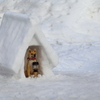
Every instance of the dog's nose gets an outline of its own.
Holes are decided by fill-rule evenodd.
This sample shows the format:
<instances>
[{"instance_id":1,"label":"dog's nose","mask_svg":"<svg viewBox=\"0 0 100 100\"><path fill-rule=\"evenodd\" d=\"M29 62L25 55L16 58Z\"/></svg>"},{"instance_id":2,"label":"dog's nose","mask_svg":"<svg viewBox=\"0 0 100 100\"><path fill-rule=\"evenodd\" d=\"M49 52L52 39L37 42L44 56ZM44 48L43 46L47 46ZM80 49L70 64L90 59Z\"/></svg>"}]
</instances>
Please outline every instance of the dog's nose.
<instances>
[{"instance_id":1,"label":"dog's nose","mask_svg":"<svg viewBox=\"0 0 100 100\"><path fill-rule=\"evenodd\" d=\"M34 54L34 57L36 57L36 54Z\"/></svg>"}]
</instances>

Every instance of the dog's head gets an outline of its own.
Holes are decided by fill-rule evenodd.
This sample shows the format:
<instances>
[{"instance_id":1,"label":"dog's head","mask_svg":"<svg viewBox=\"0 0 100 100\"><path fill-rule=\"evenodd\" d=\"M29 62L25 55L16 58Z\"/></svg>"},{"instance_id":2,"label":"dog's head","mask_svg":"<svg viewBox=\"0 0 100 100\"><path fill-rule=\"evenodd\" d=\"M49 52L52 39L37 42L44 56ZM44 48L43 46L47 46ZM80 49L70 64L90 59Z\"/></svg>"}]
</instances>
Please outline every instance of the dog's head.
<instances>
[{"instance_id":1,"label":"dog's head","mask_svg":"<svg viewBox=\"0 0 100 100\"><path fill-rule=\"evenodd\" d=\"M28 52L28 57L31 58L36 58L36 49L33 50L29 49Z\"/></svg>"}]
</instances>

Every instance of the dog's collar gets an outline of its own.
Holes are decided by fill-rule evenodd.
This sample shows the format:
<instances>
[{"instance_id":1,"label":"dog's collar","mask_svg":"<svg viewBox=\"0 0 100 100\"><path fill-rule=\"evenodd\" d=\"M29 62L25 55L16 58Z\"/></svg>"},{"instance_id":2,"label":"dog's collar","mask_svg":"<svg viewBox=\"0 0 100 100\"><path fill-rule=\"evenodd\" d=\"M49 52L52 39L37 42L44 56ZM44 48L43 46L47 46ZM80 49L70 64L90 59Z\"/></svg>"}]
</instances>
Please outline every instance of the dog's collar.
<instances>
[{"instance_id":1,"label":"dog's collar","mask_svg":"<svg viewBox=\"0 0 100 100\"><path fill-rule=\"evenodd\" d=\"M26 58L29 60L36 60L36 58L28 58L30 57Z\"/></svg>"}]
</instances>

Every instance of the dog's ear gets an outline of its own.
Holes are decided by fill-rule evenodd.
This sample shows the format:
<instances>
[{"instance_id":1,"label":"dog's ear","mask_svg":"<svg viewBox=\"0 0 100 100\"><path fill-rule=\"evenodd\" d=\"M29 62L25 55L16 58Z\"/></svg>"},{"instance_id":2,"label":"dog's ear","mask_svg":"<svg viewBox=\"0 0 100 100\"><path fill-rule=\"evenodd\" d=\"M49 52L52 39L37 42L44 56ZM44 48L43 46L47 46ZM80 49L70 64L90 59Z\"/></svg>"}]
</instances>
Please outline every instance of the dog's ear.
<instances>
[{"instance_id":1,"label":"dog's ear","mask_svg":"<svg viewBox=\"0 0 100 100\"><path fill-rule=\"evenodd\" d=\"M31 49L28 49L28 52L31 53Z\"/></svg>"}]
</instances>

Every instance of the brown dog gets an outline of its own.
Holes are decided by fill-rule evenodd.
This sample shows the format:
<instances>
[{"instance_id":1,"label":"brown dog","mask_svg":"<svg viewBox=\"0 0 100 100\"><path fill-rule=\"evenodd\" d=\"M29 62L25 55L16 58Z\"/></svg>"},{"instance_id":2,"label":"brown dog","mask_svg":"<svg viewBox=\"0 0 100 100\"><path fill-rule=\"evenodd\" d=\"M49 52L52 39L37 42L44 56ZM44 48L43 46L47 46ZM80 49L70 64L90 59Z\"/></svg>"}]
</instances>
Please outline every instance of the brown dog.
<instances>
[{"instance_id":1,"label":"brown dog","mask_svg":"<svg viewBox=\"0 0 100 100\"><path fill-rule=\"evenodd\" d=\"M26 77L28 77L32 75L34 75L34 77L37 77L38 75L38 69L39 63L37 62L36 55L36 49L33 50L29 49L28 52L27 65L25 73Z\"/></svg>"}]
</instances>

